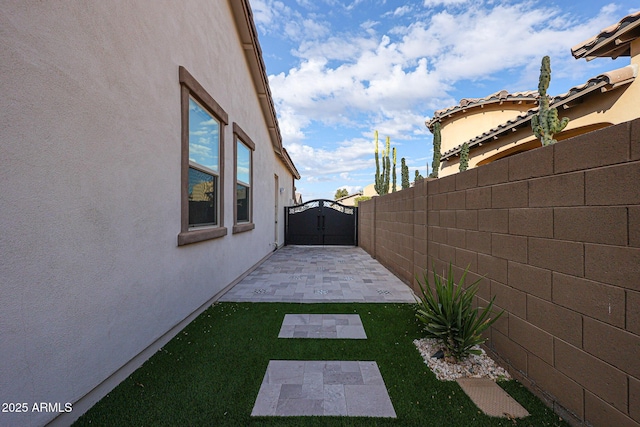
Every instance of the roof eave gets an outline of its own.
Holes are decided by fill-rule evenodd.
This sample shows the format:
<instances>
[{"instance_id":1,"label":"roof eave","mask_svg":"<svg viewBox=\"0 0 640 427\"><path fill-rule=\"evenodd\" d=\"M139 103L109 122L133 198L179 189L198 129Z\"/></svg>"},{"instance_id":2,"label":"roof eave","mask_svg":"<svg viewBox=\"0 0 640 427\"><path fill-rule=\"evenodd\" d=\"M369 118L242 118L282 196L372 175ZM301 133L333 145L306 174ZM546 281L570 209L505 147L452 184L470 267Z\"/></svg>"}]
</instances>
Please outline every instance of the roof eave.
<instances>
[{"instance_id":1,"label":"roof eave","mask_svg":"<svg viewBox=\"0 0 640 427\"><path fill-rule=\"evenodd\" d=\"M248 0L228 0L229 4L233 14L240 39L242 44L262 110L267 126L274 151L296 179L300 179L300 175L282 144L282 138L265 66L250 5Z\"/></svg>"},{"instance_id":2,"label":"roof eave","mask_svg":"<svg viewBox=\"0 0 640 427\"><path fill-rule=\"evenodd\" d=\"M507 122L481 135L466 142L469 146L469 149L491 142L506 133L515 131L529 124L533 115L538 111L538 107L528 111L525 116L520 116L511 122ZM564 106L568 109L571 103L597 90L606 91L612 90L623 85L631 83L636 78L634 77L618 82L611 84L609 79L605 79L586 88L580 91L562 98L552 101L550 106L556 108ZM443 161L460 154L463 143L441 156Z\"/></svg>"},{"instance_id":3,"label":"roof eave","mask_svg":"<svg viewBox=\"0 0 640 427\"><path fill-rule=\"evenodd\" d=\"M577 59L584 58L588 61L596 58L605 57L610 57L614 59L621 56L630 56L630 51L629 44L634 40L640 36L640 11L623 18L616 24L603 30L597 35L571 48L572 55Z\"/></svg>"}]
</instances>

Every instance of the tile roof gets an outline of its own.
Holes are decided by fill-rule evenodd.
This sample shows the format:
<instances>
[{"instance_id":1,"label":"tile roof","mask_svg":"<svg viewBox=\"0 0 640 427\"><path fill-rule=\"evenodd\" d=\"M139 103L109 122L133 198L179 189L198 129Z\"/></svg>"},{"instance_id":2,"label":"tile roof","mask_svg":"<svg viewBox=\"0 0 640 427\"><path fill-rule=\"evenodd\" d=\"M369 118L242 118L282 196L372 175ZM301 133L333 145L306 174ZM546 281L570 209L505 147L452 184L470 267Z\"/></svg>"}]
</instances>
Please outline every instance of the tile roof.
<instances>
[{"instance_id":1,"label":"tile roof","mask_svg":"<svg viewBox=\"0 0 640 427\"><path fill-rule=\"evenodd\" d=\"M566 93L553 97L550 102L550 106L557 107L563 106L566 108L571 108L571 102L579 99L596 90L607 91L630 83L636 78L638 71L638 65L628 65L628 66L601 74L588 80L587 82L581 85L573 87ZM527 111L508 121L479 135L468 141L469 148L473 148L489 142L508 132L515 132L516 130L525 126L530 126L531 117L538 111L537 107ZM461 144L442 154L442 160L445 160L459 153L463 145Z\"/></svg>"},{"instance_id":2,"label":"tile roof","mask_svg":"<svg viewBox=\"0 0 640 427\"><path fill-rule=\"evenodd\" d=\"M459 112L463 112L470 108L481 107L491 104L501 104L505 102L515 102L526 101L533 103L537 97L537 91L529 91L510 93L505 90L501 90L483 98L465 98L461 99L458 105L435 111L433 117L429 120L425 122L426 126L431 130L434 123L442 120Z\"/></svg>"},{"instance_id":3,"label":"tile roof","mask_svg":"<svg viewBox=\"0 0 640 427\"><path fill-rule=\"evenodd\" d=\"M576 59L585 58L589 61L595 58L602 57L610 57L614 59L620 56L630 56L630 45L632 41L640 37L640 10L623 18L617 23L604 29L597 35L575 46L571 50L573 55Z\"/></svg>"}]
</instances>

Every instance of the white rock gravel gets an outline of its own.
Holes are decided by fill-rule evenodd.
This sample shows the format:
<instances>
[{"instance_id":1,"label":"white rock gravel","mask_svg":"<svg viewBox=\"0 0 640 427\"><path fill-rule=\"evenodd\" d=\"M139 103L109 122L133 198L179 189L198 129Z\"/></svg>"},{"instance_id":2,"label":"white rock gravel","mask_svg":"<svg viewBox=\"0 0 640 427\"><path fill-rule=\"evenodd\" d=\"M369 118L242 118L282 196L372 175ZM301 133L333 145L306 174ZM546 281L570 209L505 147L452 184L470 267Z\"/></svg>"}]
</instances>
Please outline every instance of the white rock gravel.
<instances>
[{"instance_id":1,"label":"white rock gravel","mask_svg":"<svg viewBox=\"0 0 640 427\"><path fill-rule=\"evenodd\" d=\"M494 360L489 357L482 348L475 346L481 351L482 355L471 355L465 359L455 364L447 362L443 360L430 357L442 348L435 339L426 338L413 341L426 363L440 381L454 381L459 378L489 378L493 380L505 380L511 378L508 372L503 368L495 364Z\"/></svg>"}]
</instances>

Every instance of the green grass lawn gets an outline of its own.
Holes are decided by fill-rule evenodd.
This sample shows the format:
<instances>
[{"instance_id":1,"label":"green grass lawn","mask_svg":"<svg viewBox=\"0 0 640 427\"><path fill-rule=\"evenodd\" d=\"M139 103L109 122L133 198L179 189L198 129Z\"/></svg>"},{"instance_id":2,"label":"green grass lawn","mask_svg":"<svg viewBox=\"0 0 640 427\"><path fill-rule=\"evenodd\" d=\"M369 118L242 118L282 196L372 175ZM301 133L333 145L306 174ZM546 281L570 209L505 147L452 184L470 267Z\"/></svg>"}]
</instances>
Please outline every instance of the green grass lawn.
<instances>
[{"instance_id":1,"label":"green grass lawn","mask_svg":"<svg viewBox=\"0 0 640 427\"><path fill-rule=\"evenodd\" d=\"M128 378L106 396L76 422L75 426L296 426L521 426L569 426L515 380L499 383L532 415L522 420L512 420L488 417L481 413L455 382L439 382L423 361L412 341L421 336L413 304L297 304L275 303L219 303L209 308ZM333 417L268 417L252 418L250 415L269 360L368 360L377 362L397 415L397 419ZM284 315L289 313L360 314L368 340L277 339Z\"/></svg>"}]
</instances>

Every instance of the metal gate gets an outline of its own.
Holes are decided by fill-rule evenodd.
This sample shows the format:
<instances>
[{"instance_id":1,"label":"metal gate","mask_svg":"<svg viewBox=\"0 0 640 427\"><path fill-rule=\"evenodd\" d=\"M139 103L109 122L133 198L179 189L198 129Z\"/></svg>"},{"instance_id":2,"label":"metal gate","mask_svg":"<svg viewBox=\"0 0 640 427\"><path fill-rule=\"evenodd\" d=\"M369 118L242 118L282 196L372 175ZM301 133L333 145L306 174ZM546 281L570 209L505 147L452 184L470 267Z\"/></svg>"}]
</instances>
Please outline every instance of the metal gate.
<instances>
[{"instance_id":1,"label":"metal gate","mask_svg":"<svg viewBox=\"0 0 640 427\"><path fill-rule=\"evenodd\" d=\"M299 205L285 208L285 244L292 245L346 245L353 246L357 245L357 208L343 205L331 200L315 200Z\"/></svg>"}]
</instances>

